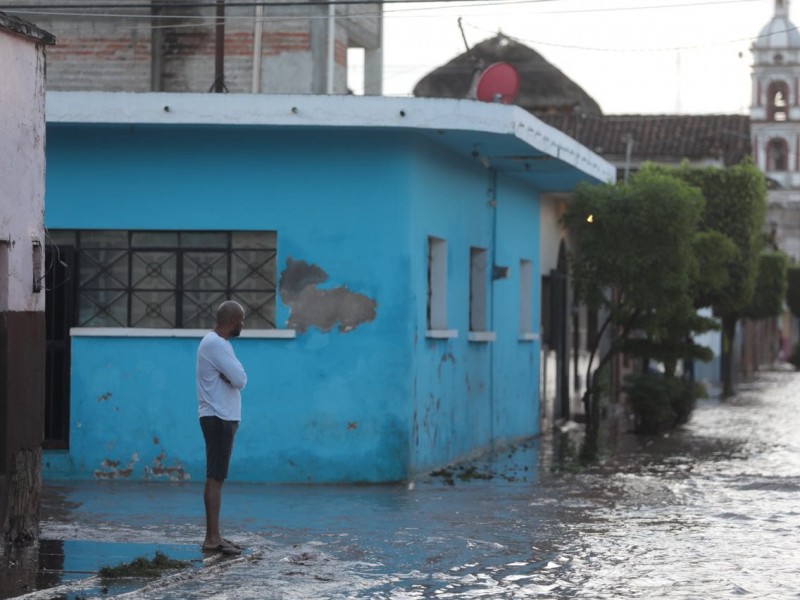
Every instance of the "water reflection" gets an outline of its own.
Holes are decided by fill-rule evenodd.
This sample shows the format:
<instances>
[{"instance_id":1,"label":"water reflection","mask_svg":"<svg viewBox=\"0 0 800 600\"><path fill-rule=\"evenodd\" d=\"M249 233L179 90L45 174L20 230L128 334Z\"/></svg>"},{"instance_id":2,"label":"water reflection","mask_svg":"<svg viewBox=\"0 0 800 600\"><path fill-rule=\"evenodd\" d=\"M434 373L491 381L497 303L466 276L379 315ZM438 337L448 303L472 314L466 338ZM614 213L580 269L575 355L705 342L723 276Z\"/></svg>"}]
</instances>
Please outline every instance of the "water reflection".
<instances>
[{"instance_id":1,"label":"water reflection","mask_svg":"<svg viewBox=\"0 0 800 600\"><path fill-rule=\"evenodd\" d=\"M38 545L24 547L6 546L0 556L2 560L2 569L0 569L0 598L14 597L40 589L50 588L61 583L64 564L63 540L43 540Z\"/></svg>"}]
</instances>

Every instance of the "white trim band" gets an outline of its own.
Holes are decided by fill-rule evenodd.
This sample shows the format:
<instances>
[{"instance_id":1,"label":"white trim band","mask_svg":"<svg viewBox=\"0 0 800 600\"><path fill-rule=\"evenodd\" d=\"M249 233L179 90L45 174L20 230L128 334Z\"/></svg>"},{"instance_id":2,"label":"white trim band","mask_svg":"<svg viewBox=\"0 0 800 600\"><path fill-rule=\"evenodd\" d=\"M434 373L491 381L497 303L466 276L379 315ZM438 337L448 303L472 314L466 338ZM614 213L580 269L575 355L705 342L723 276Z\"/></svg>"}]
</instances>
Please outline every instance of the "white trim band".
<instances>
[{"instance_id":1,"label":"white trim band","mask_svg":"<svg viewBox=\"0 0 800 600\"><path fill-rule=\"evenodd\" d=\"M426 330L426 338L435 339L452 339L458 337L458 330L452 329L445 330Z\"/></svg>"},{"instance_id":2,"label":"white trim band","mask_svg":"<svg viewBox=\"0 0 800 600\"><path fill-rule=\"evenodd\" d=\"M481 342L485 343L490 342L496 342L496 332L492 331L470 331L468 334L468 340L471 342Z\"/></svg>"},{"instance_id":3,"label":"white trim band","mask_svg":"<svg viewBox=\"0 0 800 600\"><path fill-rule=\"evenodd\" d=\"M527 342L538 341L540 337L539 333L531 332L525 332L519 334L519 341Z\"/></svg>"},{"instance_id":4,"label":"white trim band","mask_svg":"<svg viewBox=\"0 0 800 600\"><path fill-rule=\"evenodd\" d=\"M210 330L206 329L179 329L157 328L91 327L75 327L70 329L70 337L141 337L164 338L201 338ZM295 339L296 331L292 329L253 329L242 331L241 338L271 339Z\"/></svg>"}]
</instances>

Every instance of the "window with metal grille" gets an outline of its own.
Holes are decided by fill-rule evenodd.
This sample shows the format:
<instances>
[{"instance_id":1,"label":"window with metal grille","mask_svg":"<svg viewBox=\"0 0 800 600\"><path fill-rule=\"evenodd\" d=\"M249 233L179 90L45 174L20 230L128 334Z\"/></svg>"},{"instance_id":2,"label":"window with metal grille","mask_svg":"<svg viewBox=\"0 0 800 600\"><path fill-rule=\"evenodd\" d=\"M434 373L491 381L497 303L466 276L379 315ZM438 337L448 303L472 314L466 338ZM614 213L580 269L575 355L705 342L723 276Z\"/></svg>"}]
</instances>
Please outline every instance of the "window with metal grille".
<instances>
[{"instance_id":1,"label":"window with metal grille","mask_svg":"<svg viewBox=\"0 0 800 600\"><path fill-rule=\"evenodd\" d=\"M76 259L76 325L80 327L199 328L213 328L217 306L226 299L237 300L245 309L248 328L275 328L276 294L276 231L197 231L61 230L49 232L55 245L74 248Z\"/></svg>"}]
</instances>

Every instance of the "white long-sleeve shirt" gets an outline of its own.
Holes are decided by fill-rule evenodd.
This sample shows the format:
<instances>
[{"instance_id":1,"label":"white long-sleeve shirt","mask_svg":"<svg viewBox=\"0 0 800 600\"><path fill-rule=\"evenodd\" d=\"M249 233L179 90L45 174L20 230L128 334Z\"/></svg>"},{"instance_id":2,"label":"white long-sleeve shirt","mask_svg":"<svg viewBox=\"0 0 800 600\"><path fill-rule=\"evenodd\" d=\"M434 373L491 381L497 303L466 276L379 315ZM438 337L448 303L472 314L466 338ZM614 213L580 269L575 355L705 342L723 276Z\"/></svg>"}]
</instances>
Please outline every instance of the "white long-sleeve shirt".
<instances>
[{"instance_id":1,"label":"white long-sleeve shirt","mask_svg":"<svg viewBox=\"0 0 800 600\"><path fill-rule=\"evenodd\" d=\"M199 416L216 416L223 420L234 421L241 421L241 391L246 385L247 377L243 367L236 357L231 343L212 331L204 336L198 348L196 378ZM227 377L227 382L221 378L220 373Z\"/></svg>"}]
</instances>

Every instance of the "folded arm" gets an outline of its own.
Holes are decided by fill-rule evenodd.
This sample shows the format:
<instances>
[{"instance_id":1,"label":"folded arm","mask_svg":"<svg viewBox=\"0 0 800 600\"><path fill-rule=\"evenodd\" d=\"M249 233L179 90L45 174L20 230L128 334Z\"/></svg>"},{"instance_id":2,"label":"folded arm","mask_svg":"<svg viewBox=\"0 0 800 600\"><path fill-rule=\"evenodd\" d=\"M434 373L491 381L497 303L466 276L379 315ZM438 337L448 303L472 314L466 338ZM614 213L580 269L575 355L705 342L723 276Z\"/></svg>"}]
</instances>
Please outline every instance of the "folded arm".
<instances>
[{"instance_id":1,"label":"folded arm","mask_svg":"<svg viewBox=\"0 0 800 600\"><path fill-rule=\"evenodd\" d=\"M219 372L219 377L225 382L236 389L243 390L247 382L247 377L244 368L232 353L224 352L215 356L214 366Z\"/></svg>"}]
</instances>

